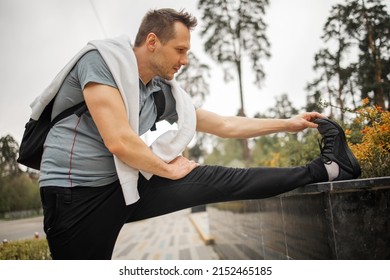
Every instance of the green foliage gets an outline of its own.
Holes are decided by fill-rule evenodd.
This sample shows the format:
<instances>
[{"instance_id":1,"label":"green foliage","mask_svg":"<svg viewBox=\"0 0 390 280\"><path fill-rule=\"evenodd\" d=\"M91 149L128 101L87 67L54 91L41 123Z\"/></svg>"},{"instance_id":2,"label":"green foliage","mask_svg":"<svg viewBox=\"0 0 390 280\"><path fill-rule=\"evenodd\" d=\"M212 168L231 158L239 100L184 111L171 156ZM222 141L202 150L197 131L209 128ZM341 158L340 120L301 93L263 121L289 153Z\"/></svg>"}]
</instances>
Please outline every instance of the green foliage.
<instances>
[{"instance_id":1,"label":"green foliage","mask_svg":"<svg viewBox=\"0 0 390 280\"><path fill-rule=\"evenodd\" d=\"M1 138L0 145L1 156L0 183L0 217L9 212L28 210L39 210L41 206L39 190L39 185L37 181L34 177L37 174L22 172L19 168L16 160L18 152L18 143L10 136L8 135Z\"/></svg>"},{"instance_id":2,"label":"green foliage","mask_svg":"<svg viewBox=\"0 0 390 280\"><path fill-rule=\"evenodd\" d=\"M25 173L22 173L18 175L11 177L0 177L0 215L9 212L27 210L39 210L41 206L38 182L30 178L29 174Z\"/></svg>"},{"instance_id":3,"label":"green foliage","mask_svg":"<svg viewBox=\"0 0 390 280\"><path fill-rule=\"evenodd\" d=\"M252 151L253 166L260 166L283 167L307 165L307 164L319 156L318 140L320 136L316 130L307 130L298 134L289 134L283 133L267 136L260 137L255 140L255 145Z\"/></svg>"},{"instance_id":4,"label":"green foliage","mask_svg":"<svg viewBox=\"0 0 390 280\"><path fill-rule=\"evenodd\" d=\"M297 135L289 135L288 139L281 149L282 158L286 159L285 160L285 164L282 166L297 166L306 165L314 159L319 157L320 151L318 141L321 137L316 129L309 129Z\"/></svg>"},{"instance_id":5,"label":"green foliage","mask_svg":"<svg viewBox=\"0 0 390 280\"><path fill-rule=\"evenodd\" d=\"M235 167L244 167L244 164L242 148L243 147L240 141L236 139L215 139L215 143L213 151L209 154L205 156L205 164L214 165L219 165Z\"/></svg>"},{"instance_id":6,"label":"green foliage","mask_svg":"<svg viewBox=\"0 0 390 280\"><path fill-rule=\"evenodd\" d=\"M252 150L252 166L269 166L273 167L281 165L280 158L280 146L279 139L278 135L270 135L266 136L260 137L255 140L255 144Z\"/></svg>"},{"instance_id":7,"label":"green foliage","mask_svg":"<svg viewBox=\"0 0 390 280\"><path fill-rule=\"evenodd\" d=\"M298 166L307 164L320 155L320 151L318 145L318 141L321 137L317 131L318 130L310 129L298 134L294 134L282 133L259 137L253 140L253 144L251 150L251 161L248 166L260 166L279 167ZM241 151L242 147L239 141L231 139L219 139L215 145L213 151L206 156L205 164L212 164L236 167L244 167L244 162Z\"/></svg>"},{"instance_id":8,"label":"green foliage","mask_svg":"<svg viewBox=\"0 0 390 280\"><path fill-rule=\"evenodd\" d=\"M48 244L46 239L42 239L38 240L33 239L33 240L12 241L10 242L0 244L0 260L50 260L51 258L49 249Z\"/></svg>"}]
</instances>

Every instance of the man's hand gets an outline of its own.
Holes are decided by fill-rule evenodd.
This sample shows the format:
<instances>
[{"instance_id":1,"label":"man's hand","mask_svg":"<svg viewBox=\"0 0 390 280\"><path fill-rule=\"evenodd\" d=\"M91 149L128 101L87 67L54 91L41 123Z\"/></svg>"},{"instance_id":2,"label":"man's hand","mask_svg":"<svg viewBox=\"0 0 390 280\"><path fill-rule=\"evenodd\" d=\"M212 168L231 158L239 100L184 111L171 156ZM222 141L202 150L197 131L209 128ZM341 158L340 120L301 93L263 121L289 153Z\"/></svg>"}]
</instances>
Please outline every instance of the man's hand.
<instances>
[{"instance_id":1,"label":"man's hand","mask_svg":"<svg viewBox=\"0 0 390 280\"><path fill-rule=\"evenodd\" d=\"M172 176L170 179L176 180L184 177L189 174L192 170L200 165L200 164L186 158L182 156L178 156L170 162L169 163L169 164L172 169L172 173L171 171Z\"/></svg>"},{"instance_id":2,"label":"man's hand","mask_svg":"<svg viewBox=\"0 0 390 280\"><path fill-rule=\"evenodd\" d=\"M318 118L324 118L326 117L321 114L316 112L305 112L291 118L287 120L288 124L288 132L295 133L303 130L307 128L317 128L318 126L317 124L313 123L314 120Z\"/></svg>"}]
</instances>

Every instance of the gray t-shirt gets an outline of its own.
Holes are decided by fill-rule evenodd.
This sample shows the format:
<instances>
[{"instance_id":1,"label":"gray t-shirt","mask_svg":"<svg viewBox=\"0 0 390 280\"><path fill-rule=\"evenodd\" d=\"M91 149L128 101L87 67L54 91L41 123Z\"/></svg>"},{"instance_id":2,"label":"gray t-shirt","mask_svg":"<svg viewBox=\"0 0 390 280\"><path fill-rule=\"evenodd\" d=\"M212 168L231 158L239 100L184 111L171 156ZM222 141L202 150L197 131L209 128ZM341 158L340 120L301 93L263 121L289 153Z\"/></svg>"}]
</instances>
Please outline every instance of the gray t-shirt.
<instances>
[{"instance_id":1,"label":"gray t-shirt","mask_svg":"<svg viewBox=\"0 0 390 280\"><path fill-rule=\"evenodd\" d=\"M50 131L45 142L40 175L40 186L58 186L62 187L83 186L100 186L112 183L118 179L112 154L107 149L89 112L86 112L79 118L74 114L58 122ZM53 108L52 119L63 111L83 101L83 89L90 82L98 83L117 88L115 81L106 64L97 50L89 52L82 57L67 76L56 97ZM141 135L148 131L154 124L157 116L153 93L164 94L165 100L165 110L160 120L166 120L172 123L177 121L177 114L175 108L175 102L169 86L156 77L146 85L140 80L139 87L140 91L139 134Z\"/></svg>"}]
</instances>

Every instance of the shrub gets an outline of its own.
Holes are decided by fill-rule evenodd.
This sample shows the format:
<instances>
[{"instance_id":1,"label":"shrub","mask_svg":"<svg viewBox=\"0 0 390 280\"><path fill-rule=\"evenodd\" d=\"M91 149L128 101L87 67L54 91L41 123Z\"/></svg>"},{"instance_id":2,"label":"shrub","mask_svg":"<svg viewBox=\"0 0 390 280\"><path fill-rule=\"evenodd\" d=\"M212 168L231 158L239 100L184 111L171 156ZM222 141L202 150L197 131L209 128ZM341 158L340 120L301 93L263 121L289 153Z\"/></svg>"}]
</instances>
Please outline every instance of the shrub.
<instances>
[{"instance_id":1,"label":"shrub","mask_svg":"<svg viewBox=\"0 0 390 280\"><path fill-rule=\"evenodd\" d=\"M39 240L34 239L30 240L12 241L5 243L0 244L0 260L47 260L51 259L48 244L46 239L41 239Z\"/></svg>"},{"instance_id":2,"label":"shrub","mask_svg":"<svg viewBox=\"0 0 390 280\"><path fill-rule=\"evenodd\" d=\"M346 130L346 134L348 138L350 147L361 165L363 178L386 176L390 176L390 112L386 111L375 105L368 105L369 103L368 98L363 101L363 106L357 111L358 115L353 126L361 128L359 130L353 129Z\"/></svg>"}]
</instances>

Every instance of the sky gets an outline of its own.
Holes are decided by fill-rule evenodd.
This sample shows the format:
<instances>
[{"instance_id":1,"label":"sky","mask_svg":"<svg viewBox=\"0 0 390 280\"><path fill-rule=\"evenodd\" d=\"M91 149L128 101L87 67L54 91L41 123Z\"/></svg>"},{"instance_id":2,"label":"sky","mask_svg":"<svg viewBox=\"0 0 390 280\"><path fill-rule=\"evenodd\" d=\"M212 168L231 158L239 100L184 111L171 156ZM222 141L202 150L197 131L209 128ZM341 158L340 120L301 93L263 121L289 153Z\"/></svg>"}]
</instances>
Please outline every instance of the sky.
<instances>
[{"instance_id":1,"label":"sky","mask_svg":"<svg viewBox=\"0 0 390 280\"><path fill-rule=\"evenodd\" d=\"M127 34L134 40L143 15L150 9L168 7L178 9L184 9L198 17L199 26L192 33L191 51L211 66L210 93L203 108L224 115L235 115L240 107L237 80L225 84L221 67L215 64L204 52L201 38L199 32L202 26L201 15L197 8L198 0L76 0L0 0L0 138L8 134L20 142L26 123L31 113L30 104L45 88L62 68L88 41ZM265 112L275 104L275 97L286 93L296 108L302 108L306 101L305 85L315 77L312 68L314 55L321 47L323 43L321 39L322 29L331 8L339 0L270 0L270 5L267 10L266 21L268 25L267 35L271 45L271 58L264 62L266 76L261 89L254 86L249 64L244 67L244 95L246 114L251 117L258 112Z\"/></svg>"}]
</instances>

